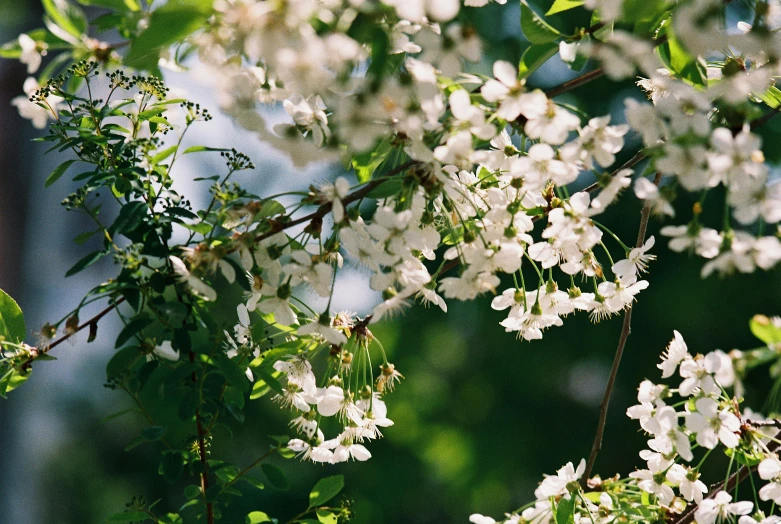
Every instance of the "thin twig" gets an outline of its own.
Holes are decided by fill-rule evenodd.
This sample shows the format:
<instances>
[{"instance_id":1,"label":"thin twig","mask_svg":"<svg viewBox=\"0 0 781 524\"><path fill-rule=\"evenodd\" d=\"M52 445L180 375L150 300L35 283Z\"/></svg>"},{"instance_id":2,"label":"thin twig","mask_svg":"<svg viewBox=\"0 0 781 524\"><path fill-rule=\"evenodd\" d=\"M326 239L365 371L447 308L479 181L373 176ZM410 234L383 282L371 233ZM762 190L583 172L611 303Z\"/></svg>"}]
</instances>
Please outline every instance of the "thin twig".
<instances>
[{"instance_id":1,"label":"thin twig","mask_svg":"<svg viewBox=\"0 0 781 524\"><path fill-rule=\"evenodd\" d=\"M68 333L55 341L31 354L29 359L22 364L23 367L30 364L42 355L47 353L77 333L89 326L97 325L97 322L107 314L115 309L120 304L125 301L125 297L120 297L117 301L107 307L99 313L79 326L73 331Z\"/></svg>"},{"instance_id":2,"label":"thin twig","mask_svg":"<svg viewBox=\"0 0 781 524\"><path fill-rule=\"evenodd\" d=\"M205 444L206 434L200 415L200 407L196 407L195 413L198 453L202 468L200 475L200 479L202 495L206 506L206 515L208 524L214 524L214 519L213 504L207 498L207 492L209 487L207 453ZM190 347L189 354L189 363L195 364L195 351ZM197 386L197 376L195 371L192 371L191 377L193 384Z\"/></svg>"},{"instance_id":3,"label":"thin twig","mask_svg":"<svg viewBox=\"0 0 781 524\"><path fill-rule=\"evenodd\" d=\"M603 76L604 76L605 72L603 68L598 68L584 74L563 83L559 85L544 91L548 98L552 98L574 89ZM654 41L654 47L657 47L667 42L667 36L665 35Z\"/></svg>"},{"instance_id":4,"label":"thin twig","mask_svg":"<svg viewBox=\"0 0 781 524\"><path fill-rule=\"evenodd\" d=\"M370 181L359 189L342 199L342 204L346 206L363 198L374 189L394 176L417 164L417 161L411 160L398 166L379 178ZM256 236L254 241L259 242L270 237L279 232L294 226L325 217L332 208L332 202L322 204L316 211L294 220L288 222L280 223L269 232Z\"/></svg>"},{"instance_id":5,"label":"thin twig","mask_svg":"<svg viewBox=\"0 0 781 524\"><path fill-rule=\"evenodd\" d=\"M277 451L277 448L272 448L238 473L234 478L223 486L223 490L228 487L236 483L240 479L248 473L262 462L267 458Z\"/></svg>"},{"instance_id":6,"label":"thin twig","mask_svg":"<svg viewBox=\"0 0 781 524\"><path fill-rule=\"evenodd\" d=\"M766 124L781 111L781 106L778 106L762 116L754 120L749 124L752 130L756 129Z\"/></svg>"},{"instance_id":7,"label":"thin twig","mask_svg":"<svg viewBox=\"0 0 781 524\"><path fill-rule=\"evenodd\" d=\"M544 91L548 98L552 98L574 89L604 75L604 70L601 68L597 68L554 87Z\"/></svg>"},{"instance_id":8,"label":"thin twig","mask_svg":"<svg viewBox=\"0 0 781 524\"><path fill-rule=\"evenodd\" d=\"M630 306L625 312L620 336L610 373L601 402L597 429L585 471L581 479L581 484L585 486L593 468L597 455L601 451L604 431L606 424L608 409L620 364L627 340L631 332L631 320L633 308ZM643 245L651 212L651 202L647 201L641 212L641 217L636 245L639 249ZM661 182L661 173L657 172L653 183L657 185Z\"/></svg>"},{"instance_id":9,"label":"thin twig","mask_svg":"<svg viewBox=\"0 0 781 524\"><path fill-rule=\"evenodd\" d=\"M647 158L647 155L642 151L639 151L630 159L611 173L611 176L615 176L619 172L625 169L629 169L635 166ZM582 190L582 191L590 193L594 191L600 187L599 182L595 182Z\"/></svg>"}]
</instances>

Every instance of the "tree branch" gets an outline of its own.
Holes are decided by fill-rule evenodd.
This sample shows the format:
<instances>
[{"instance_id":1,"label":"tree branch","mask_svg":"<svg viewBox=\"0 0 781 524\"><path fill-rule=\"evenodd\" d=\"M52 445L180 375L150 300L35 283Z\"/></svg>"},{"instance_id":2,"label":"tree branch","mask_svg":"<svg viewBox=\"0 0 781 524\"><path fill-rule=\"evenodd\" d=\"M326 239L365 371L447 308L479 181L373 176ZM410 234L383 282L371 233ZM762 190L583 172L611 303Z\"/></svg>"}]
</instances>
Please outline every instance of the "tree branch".
<instances>
[{"instance_id":1,"label":"tree branch","mask_svg":"<svg viewBox=\"0 0 781 524\"><path fill-rule=\"evenodd\" d=\"M605 73L603 68L598 68L584 74L563 83L559 85L544 91L548 98L552 98L574 89L603 76ZM667 36L665 35L653 42L654 47L657 47L667 42Z\"/></svg>"},{"instance_id":2,"label":"tree branch","mask_svg":"<svg viewBox=\"0 0 781 524\"><path fill-rule=\"evenodd\" d=\"M97 322L110 312L117 308L117 306L125 301L125 297L121 297L96 315L79 326L73 331L67 334L53 342L31 354L29 358L21 365L24 367L29 366L31 363L42 355L47 353L82 330L89 326L97 326Z\"/></svg>"},{"instance_id":3,"label":"tree branch","mask_svg":"<svg viewBox=\"0 0 781 524\"><path fill-rule=\"evenodd\" d=\"M368 182L361 188L342 199L342 204L346 206L363 198L374 189L394 176L419 163L413 159L398 166L382 176ZM269 232L256 236L254 241L259 242L270 237L279 232L294 226L325 217L332 208L332 203L329 202L321 205L316 211L309 214L289 222L279 223L278 227L274 228Z\"/></svg>"},{"instance_id":4,"label":"tree branch","mask_svg":"<svg viewBox=\"0 0 781 524\"><path fill-rule=\"evenodd\" d=\"M206 516L208 524L214 524L214 519L213 504L207 498L207 492L210 486L208 476L208 467L206 445L206 432L203 425L200 414L200 405L195 410L195 418L196 424L198 453L202 468L200 475L201 492L206 506ZM190 347L189 354L189 363L195 364L195 351ZM196 387L198 382L196 373L194 370L191 375L191 380ZM199 397L202 395L199 391Z\"/></svg>"},{"instance_id":5,"label":"tree branch","mask_svg":"<svg viewBox=\"0 0 781 524\"><path fill-rule=\"evenodd\" d=\"M642 150L639 151L630 159L611 173L611 177L616 175L620 171L625 169L629 169L635 166L647 158L647 156ZM599 182L595 182L582 190L582 191L590 193L594 191L600 187Z\"/></svg>"},{"instance_id":6,"label":"tree branch","mask_svg":"<svg viewBox=\"0 0 781 524\"><path fill-rule=\"evenodd\" d=\"M581 483L584 487L591 473L598 454L601 450L608 409L620 364L627 340L631 332L632 306L625 311L620 336L610 373L601 402L597 428L594 440L585 471L581 479ZM636 247L641 247L644 242L651 211L651 204L649 200L644 206L641 212L641 218L637 238ZM662 177L661 173L657 172L653 183L658 185Z\"/></svg>"}]
</instances>

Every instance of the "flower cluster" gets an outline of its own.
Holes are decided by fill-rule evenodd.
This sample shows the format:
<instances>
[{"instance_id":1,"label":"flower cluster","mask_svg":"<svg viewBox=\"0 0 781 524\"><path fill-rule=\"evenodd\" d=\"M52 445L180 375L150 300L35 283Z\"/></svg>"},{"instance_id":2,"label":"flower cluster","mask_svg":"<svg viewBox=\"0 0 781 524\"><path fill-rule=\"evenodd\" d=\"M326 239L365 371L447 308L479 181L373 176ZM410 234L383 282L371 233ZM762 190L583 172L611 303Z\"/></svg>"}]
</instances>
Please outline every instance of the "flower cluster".
<instances>
[{"instance_id":1,"label":"flower cluster","mask_svg":"<svg viewBox=\"0 0 781 524\"><path fill-rule=\"evenodd\" d=\"M654 521L677 522L685 519L700 524L736 521L740 524L780 522L781 517L764 513L765 509L748 500L736 500L738 484L747 476L756 473L765 482L755 493L758 501L781 502L781 462L778 443L779 421L766 419L747 408L741 409L741 398L727 394L728 390L738 386L740 377L748 367L768 359L758 359L758 352L775 351L774 346L745 352L735 350L729 354L719 350L703 355L691 355L681 334L676 331L658 366L664 379L678 377L675 385L657 384L645 379L638 388L638 404L628 408L627 415L637 421L648 436L647 448L638 453L646 465L622 479L619 475L605 479L596 476L584 480L585 460L576 467L570 462L552 476L546 476L535 492L536 501L507 516L502 522L515 524L528 523L541 524L551 522L569 506L578 523L595 522ZM703 481L701 470L712 451L720 448L730 458L726 478L711 488ZM781 321L757 317L751 327L765 326L776 334ZM470 521L477 524L494 524L493 518L475 514ZM695 454L702 455L695 463Z\"/></svg>"},{"instance_id":2,"label":"flower cluster","mask_svg":"<svg viewBox=\"0 0 781 524\"><path fill-rule=\"evenodd\" d=\"M247 365L247 377L254 382L253 368L269 386L275 385L277 393L272 400L297 414L289 424L300 436L287 442L287 447L304 458L319 463L336 463L351 460L367 461L372 455L362 442L382 437L381 428L392 426L394 422L388 418L384 396L395 388L396 383L403 377L383 355L383 362L379 367L379 375L375 381L371 360L370 347L374 344L380 345L366 325L366 320L356 320L348 313L339 313L331 321L321 318L319 322L308 324L315 327L292 338L287 345L293 348L296 341L309 349L302 353L275 350L262 356L252 334L252 322L246 305L238 306L239 322L234 328L234 334L225 333L230 356L253 358ZM323 356L327 364L320 388L311 363ZM323 428L328 426L327 419L333 419L341 429L336 437L325 440ZM250 296L250 303L257 301L257 297Z\"/></svg>"}]
</instances>

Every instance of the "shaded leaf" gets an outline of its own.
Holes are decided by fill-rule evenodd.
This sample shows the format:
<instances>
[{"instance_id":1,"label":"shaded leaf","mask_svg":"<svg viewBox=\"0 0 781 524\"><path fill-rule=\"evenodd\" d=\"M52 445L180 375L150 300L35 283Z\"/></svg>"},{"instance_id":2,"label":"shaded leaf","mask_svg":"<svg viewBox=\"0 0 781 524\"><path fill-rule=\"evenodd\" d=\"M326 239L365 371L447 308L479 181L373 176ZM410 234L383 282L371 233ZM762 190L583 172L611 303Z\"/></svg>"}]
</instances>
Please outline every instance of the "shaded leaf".
<instances>
[{"instance_id":1,"label":"shaded leaf","mask_svg":"<svg viewBox=\"0 0 781 524\"><path fill-rule=\"evenodd\" d=\"M0 290L0 336L7 340L17 343L24 340L26 333L26 327L23 312L15 300L2 290Z\"/></svg>"},{"instance_id":2,"label":"shaded leaf","mask_svg":"<svg viewBox=\"0 0 781 524\"><path fill-rule=\"evenodd\" d=\"M127 65L141 69L151 69L156 68L161 51L170 45L183 40L196 31L203 27L212 10L212 2L208 0L171 0L152 12L147 28L135 39L125 60Z\"/></svg>"},{"instance_id":3,"label":"shaded leaf","mask_svg":"<svg viewBox=\"0 0 781 524\"><path fill-rule=\"evenodd\" d=\"M290 485L283 471L275 465L266 463L261 465L262 470L271 485L276 488L283 491L289 489Z\"/></svg>"},{"instance_id":4,"label":"shaded leaf","mask_svg":"<svg viewBox=\"0 0 781 524\"><path fill-rule=\"evenodd\" d=\"M537 13L533 11L525 0L521 0L521 26L523 33L527 40L533 44L546 44L554 41L563 36L560 32L542 19Z\"/></svg>"},{"instance_id":5,"label":"shaded leaf","mask_svg":"<svg viewBox=\"0 0 781 524\"><path fill-rule=\"evenodd\" d=\"M309 507L313 508L324 504L340 493L344 486L344 477L341 475L336 475L334 476L326 477L319 480L309 494Z\"/></svg>"},{"instance_id":6,"label":"shaded leaf","mask_svg":"<svg viewBox=\"0 0 781 524\"><path fill-rule=\"evenodd\" d=\"M74 275L85 269L93 264L108 253L105 251L96 251L87 255L81 259L68 270L65 275L67 277Z\"/></svg>"},{"instance_id":7,"label":"shaded leaf","mask_svg":"<svg viewBox=\"0 0 781 524\"><path fill-rule=\"evenodd\" d=\"M65 0L42 0L42 4L49 19L58 27L78 39L86 32L87 26L87 20L85 14L81 9Z\"/></svg>"},{"instance_id":8,"label":"shaded leaf","mask_svg":"<svg viewBox=\"0 0 781 524\"><path fill-rule=\"evenodd\" d=\"M519 63L519 78L525 78L541 66L558 52L559 46L556 42L551 42L545 44L533 45L527 48L524 52Z\"/></svg>"},{"instance_id":9,"label":"shaded leaf","mask_svg":"<svg viewBox=\"0 0 781 524\"><path fill-rule=\"evenodd\" d=\"M130 511L128 512L118 513L111 516L106 519L106 523L117 523L140 522L151 520L150 516L146 513L141 511Z\"/></svg>"},{"instance_id":10,"label":"shaded leaf","mask_svg":"<svg viewBox=\"0 0 781 524\"><path fill-rule=\"evenodd\" d=\"M45 187L49 187L57 181L67 170L72 164L78 161L77 159L71 159L64 162L57 167L47 178L45 182Z\"/></svg>"}]
</instances>

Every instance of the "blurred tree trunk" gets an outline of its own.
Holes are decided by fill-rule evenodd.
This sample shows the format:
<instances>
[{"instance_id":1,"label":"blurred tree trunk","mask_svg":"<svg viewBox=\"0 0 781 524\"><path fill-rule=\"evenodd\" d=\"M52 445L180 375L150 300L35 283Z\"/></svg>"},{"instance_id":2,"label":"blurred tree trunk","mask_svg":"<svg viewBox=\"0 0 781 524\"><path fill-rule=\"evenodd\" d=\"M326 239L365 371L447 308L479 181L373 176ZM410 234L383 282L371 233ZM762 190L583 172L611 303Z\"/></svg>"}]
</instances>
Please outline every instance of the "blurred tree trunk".
<instances>
[{"instance_id":1,"label":"blurred tree trunk","mask_svg":"<svg viewBox=\"0 0 781 524\"><path fill-rule=\"evenodd\" d=\"M23 94L21 88L27 75L25 66L15 61L0 60L0 288L13 297L19 298L23 291L23 259L25 252L26 220L30 212L29 206L37 204L30 197L31 182L33 178L34 162L28 157L30 148L24 145L32 138L29 123L20 117L11 103L12 98ZM36 1L28 3L22 11L27 22L22 28L14 27L10 19L0 23L0 44L14 37L17 30L27 28L29 21L41 19L41 3ZM7 406L1 405L0 410L0 442L7 442L12 430L9 423L12 417ZM8 485L13 479L13 472L0 466L0 500L8 500ZM13 450L8 446L0 446L0 465L8 463ZM4 519L4 510L0 507L0 522ZM0 14L5 11L0 4Z\"/></svg>"}]
</instances>

